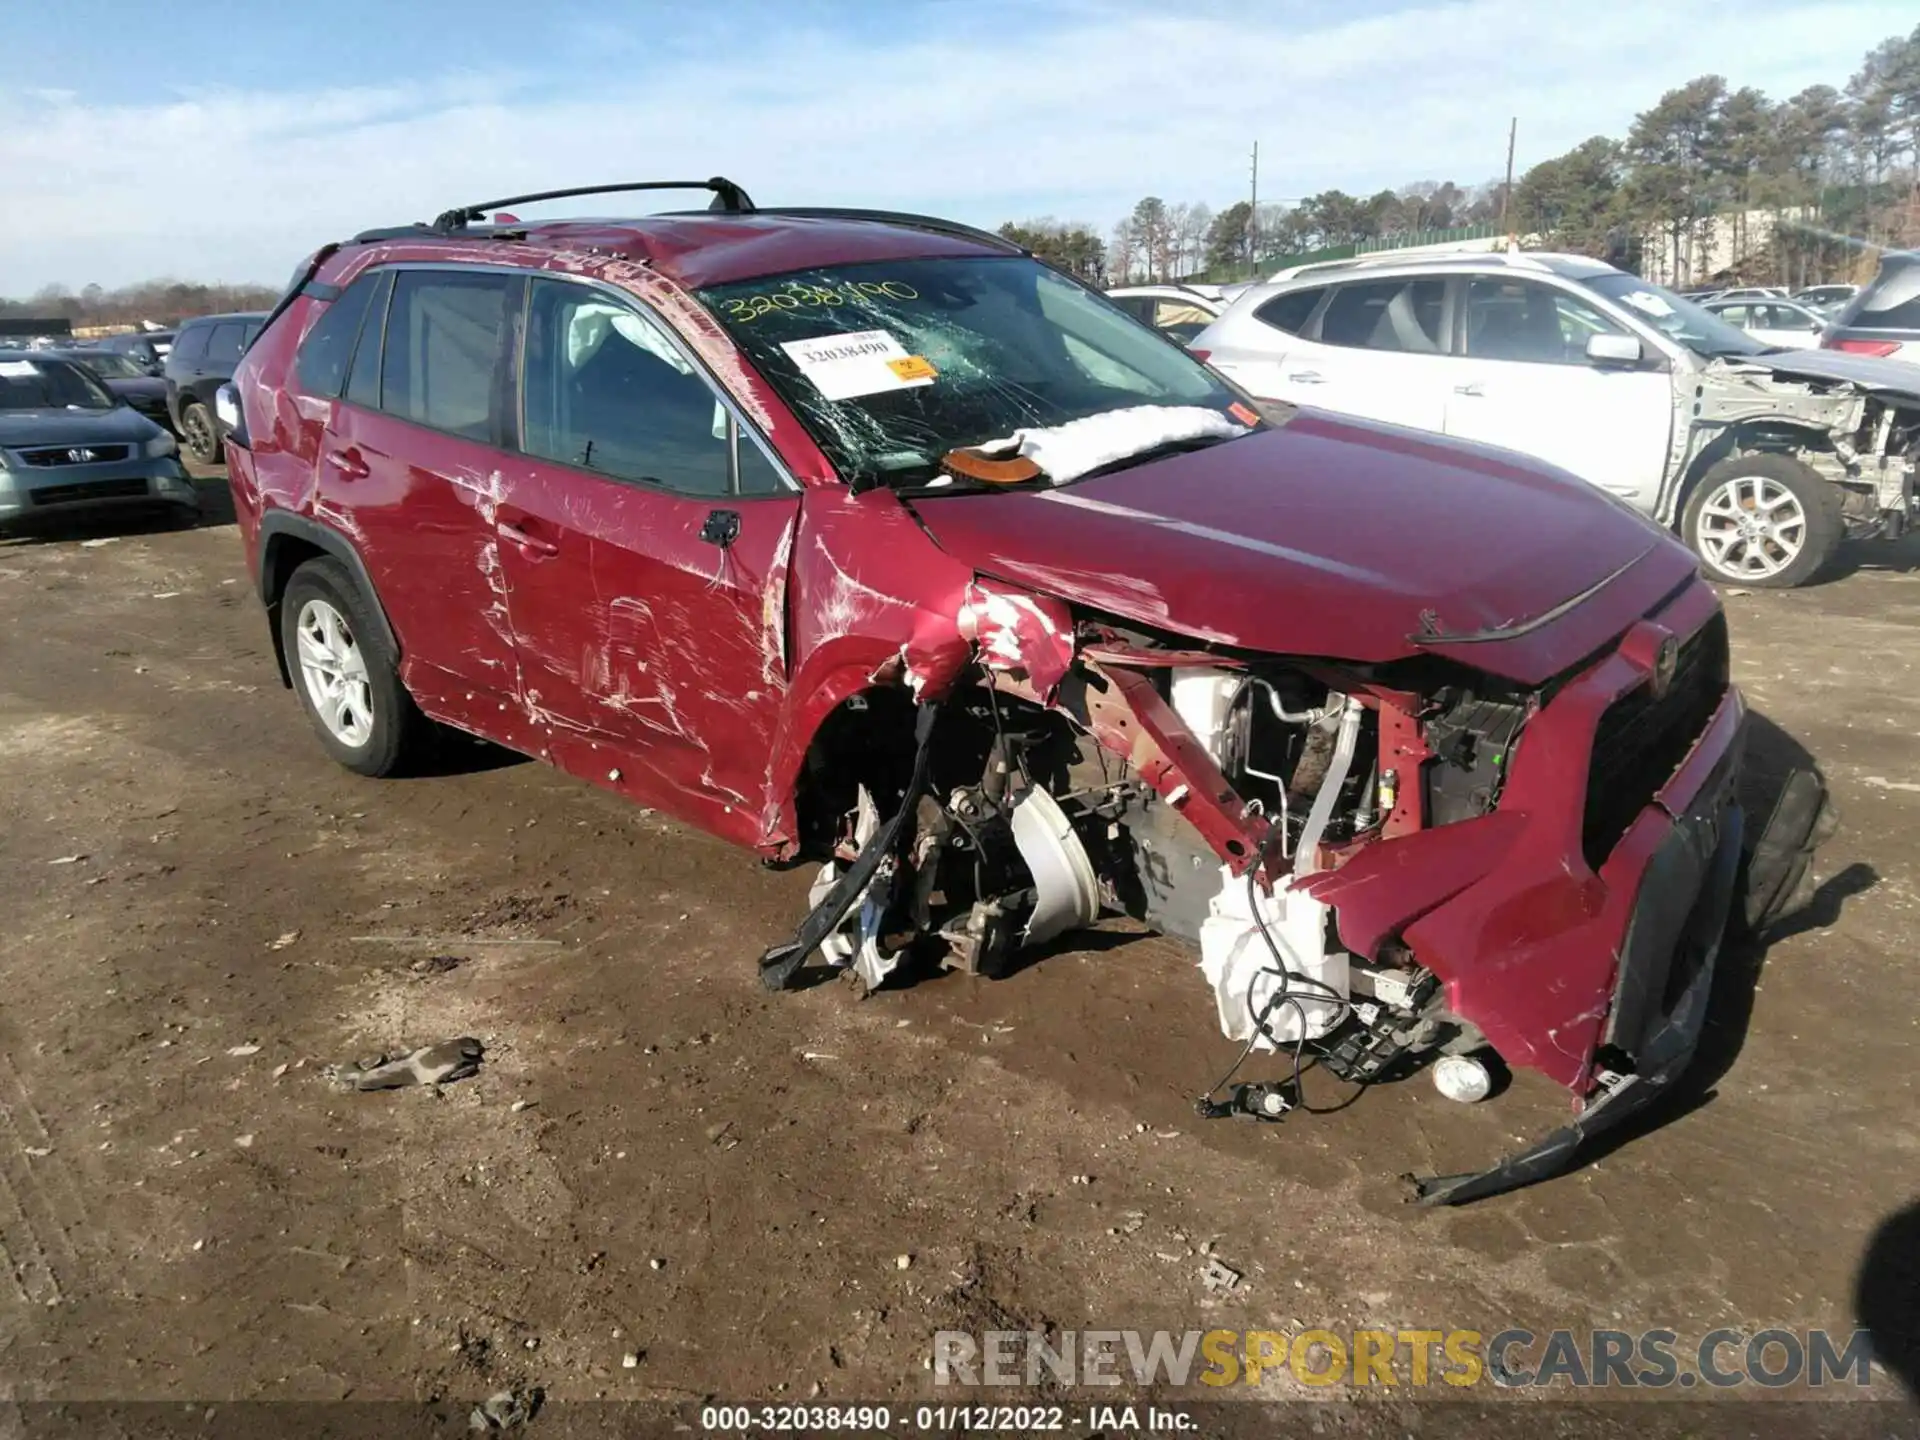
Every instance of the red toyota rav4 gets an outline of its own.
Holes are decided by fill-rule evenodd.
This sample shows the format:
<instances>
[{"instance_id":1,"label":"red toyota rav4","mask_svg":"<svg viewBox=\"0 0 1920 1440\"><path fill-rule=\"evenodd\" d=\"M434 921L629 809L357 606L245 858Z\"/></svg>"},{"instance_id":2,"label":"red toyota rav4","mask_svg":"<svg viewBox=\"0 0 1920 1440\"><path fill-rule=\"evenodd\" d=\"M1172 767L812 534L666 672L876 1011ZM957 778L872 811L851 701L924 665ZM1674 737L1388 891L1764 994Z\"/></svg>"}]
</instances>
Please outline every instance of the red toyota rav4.
<instances>
[{"instance_id":1,"label":"red toyota rav4","mask_svg":"<svg viewBox=\"0 0 1920 1440\"><path fill-rule=\"evenodd\" d=\"M763 210L718 178L709 209L630 220L482 221L495 207L644 185L518 197L324 247L303 266L221 397L232 490L283 672L333 756L367 776L393 772L434 721L512 747L780 861L819 862L812 912L760 965L774 989L816 952L874 987L915 950L989 976L1014 952L1121 910L1193 945L1227 1036L1363 1082L1430 1062L1447 1094L1479 1098L1490 1052L1569 1087L1574 1121L1482 1173L1421 1181L1424 1199L1458 1202L1555 1173L1580 1141L1668 1086L1694 1051L1721 934L1745 874L1747 919L1764 920L1798 885L1823 797L1816 776L1795 777L1747 867L1735 788L1744 722L1719 606L1684 547L1582 482L1519 456L1320 412L1264 410L1156 332L1001 238L940 220L877 211ZM1275 1114L1290 1102L1285 1087L1237 1086L1213 1107Z\"/></svg>"}]
</instances>

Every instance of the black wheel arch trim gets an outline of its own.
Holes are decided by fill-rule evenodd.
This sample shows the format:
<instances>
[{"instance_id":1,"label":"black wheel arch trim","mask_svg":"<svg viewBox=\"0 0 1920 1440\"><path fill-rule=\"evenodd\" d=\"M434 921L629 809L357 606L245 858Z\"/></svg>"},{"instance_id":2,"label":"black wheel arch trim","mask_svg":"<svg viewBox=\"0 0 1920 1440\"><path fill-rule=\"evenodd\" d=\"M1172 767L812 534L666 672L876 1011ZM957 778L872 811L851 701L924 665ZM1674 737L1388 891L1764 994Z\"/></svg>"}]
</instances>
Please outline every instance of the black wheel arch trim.
<instances>
[{"instance_id":1,"label":"black wheel arch trim","mask_svg":"<svg viewBox=\"0 0 1920 1440\"><path fill-rule=\"evenodd\" d=\"M363 558L349 538L309 517L282 510L269 510L261 519L258 535L259 570L255 577L258 594L267 611L273 645L283 684L291 689L292 677L282 638L279 614L281 598L295 566L285 563L286 540L296 540L317 549L343 564L368 602L389 654L398 660L403 651Z\"/></svg>"}]
</instances>

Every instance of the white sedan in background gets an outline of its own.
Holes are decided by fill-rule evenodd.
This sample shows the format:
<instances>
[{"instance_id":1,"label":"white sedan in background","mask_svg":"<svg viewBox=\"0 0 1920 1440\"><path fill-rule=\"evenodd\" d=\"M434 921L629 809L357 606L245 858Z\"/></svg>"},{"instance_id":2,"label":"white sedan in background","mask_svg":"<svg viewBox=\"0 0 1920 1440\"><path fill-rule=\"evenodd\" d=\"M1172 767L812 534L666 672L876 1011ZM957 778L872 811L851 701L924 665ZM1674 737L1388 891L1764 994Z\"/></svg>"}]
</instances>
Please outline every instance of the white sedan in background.
<instances>
[{"instance_id":1,"label":"white sedan in background","mask_svg":"<svg viewBox=\"0 0 1920 1440\"><path fill-rule=\"evenodd\" d=\"M1815 349L1829 318L1805 304L1785 299L1737 299L1717 298L1704 302L1704 308L1767 346L1796 349Z\"/></svg>"}]
</instances>

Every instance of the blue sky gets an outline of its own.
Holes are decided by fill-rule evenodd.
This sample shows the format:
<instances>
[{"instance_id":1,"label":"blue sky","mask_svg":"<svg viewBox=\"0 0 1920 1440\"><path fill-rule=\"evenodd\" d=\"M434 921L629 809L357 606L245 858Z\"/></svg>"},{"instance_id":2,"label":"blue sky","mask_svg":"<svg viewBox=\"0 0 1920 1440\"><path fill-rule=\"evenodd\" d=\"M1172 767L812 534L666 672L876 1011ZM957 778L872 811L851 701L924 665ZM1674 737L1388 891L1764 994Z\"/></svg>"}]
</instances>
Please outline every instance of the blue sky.
<instances>
[{"instance_id":1,"label":"blue sky","mask_svg":"<svg viewBox=\"0 0 1920 1440\"><path fill-rule=\"evenodd\" d=\"M1781 96L1814 82L1844 83L1871 44L1912 27L1912 0L1618 0L1576 7L1563 0L1218 0L1021 3L1016 0L716 0L705 5L576 0L152 6L140 0L0 0L0 294L22 296L48 282L117 284L155 276L279 282L321 240L514 191L614 180L727 173L764 203L836 203L921 208L984 224L1048 215L1109 226L1144 193L1221 206L1245 195L1248 146L1260 140L1263 197L1299 196L1334 185L1361 193L1423 179L1481 182L1501 169L1508 115L1520 116L1519 168L1597 133L1617 134L1664 89L1710 70Z\"/></svg>"}]
</instances>

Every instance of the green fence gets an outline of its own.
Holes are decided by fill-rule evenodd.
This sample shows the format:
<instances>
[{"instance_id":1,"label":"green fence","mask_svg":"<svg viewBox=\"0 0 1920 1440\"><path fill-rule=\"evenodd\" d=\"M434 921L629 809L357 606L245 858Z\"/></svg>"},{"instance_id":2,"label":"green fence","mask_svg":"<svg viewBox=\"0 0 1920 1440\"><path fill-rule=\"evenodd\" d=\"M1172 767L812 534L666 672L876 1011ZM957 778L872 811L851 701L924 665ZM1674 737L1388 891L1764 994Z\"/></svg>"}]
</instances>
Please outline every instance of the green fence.
<instances>
[{"instance_id":1,"label":"green fence","mask_svg":"<svg viewBox=\"0 0 1920 1440\"><path fill-rule=\"evenodd\" d=\"M1499 233L1499 227L1491 223L1438 230L1424 230L1264 258L1254 269L1261 277L1285 268L1354 258L1358 256L1411 247L1437 245L1493 238ZM1250 278L1245 265L1220 271L1211 271L1187 279L1210 283L1226 283Z\"/></svg>"}]
</instances>

